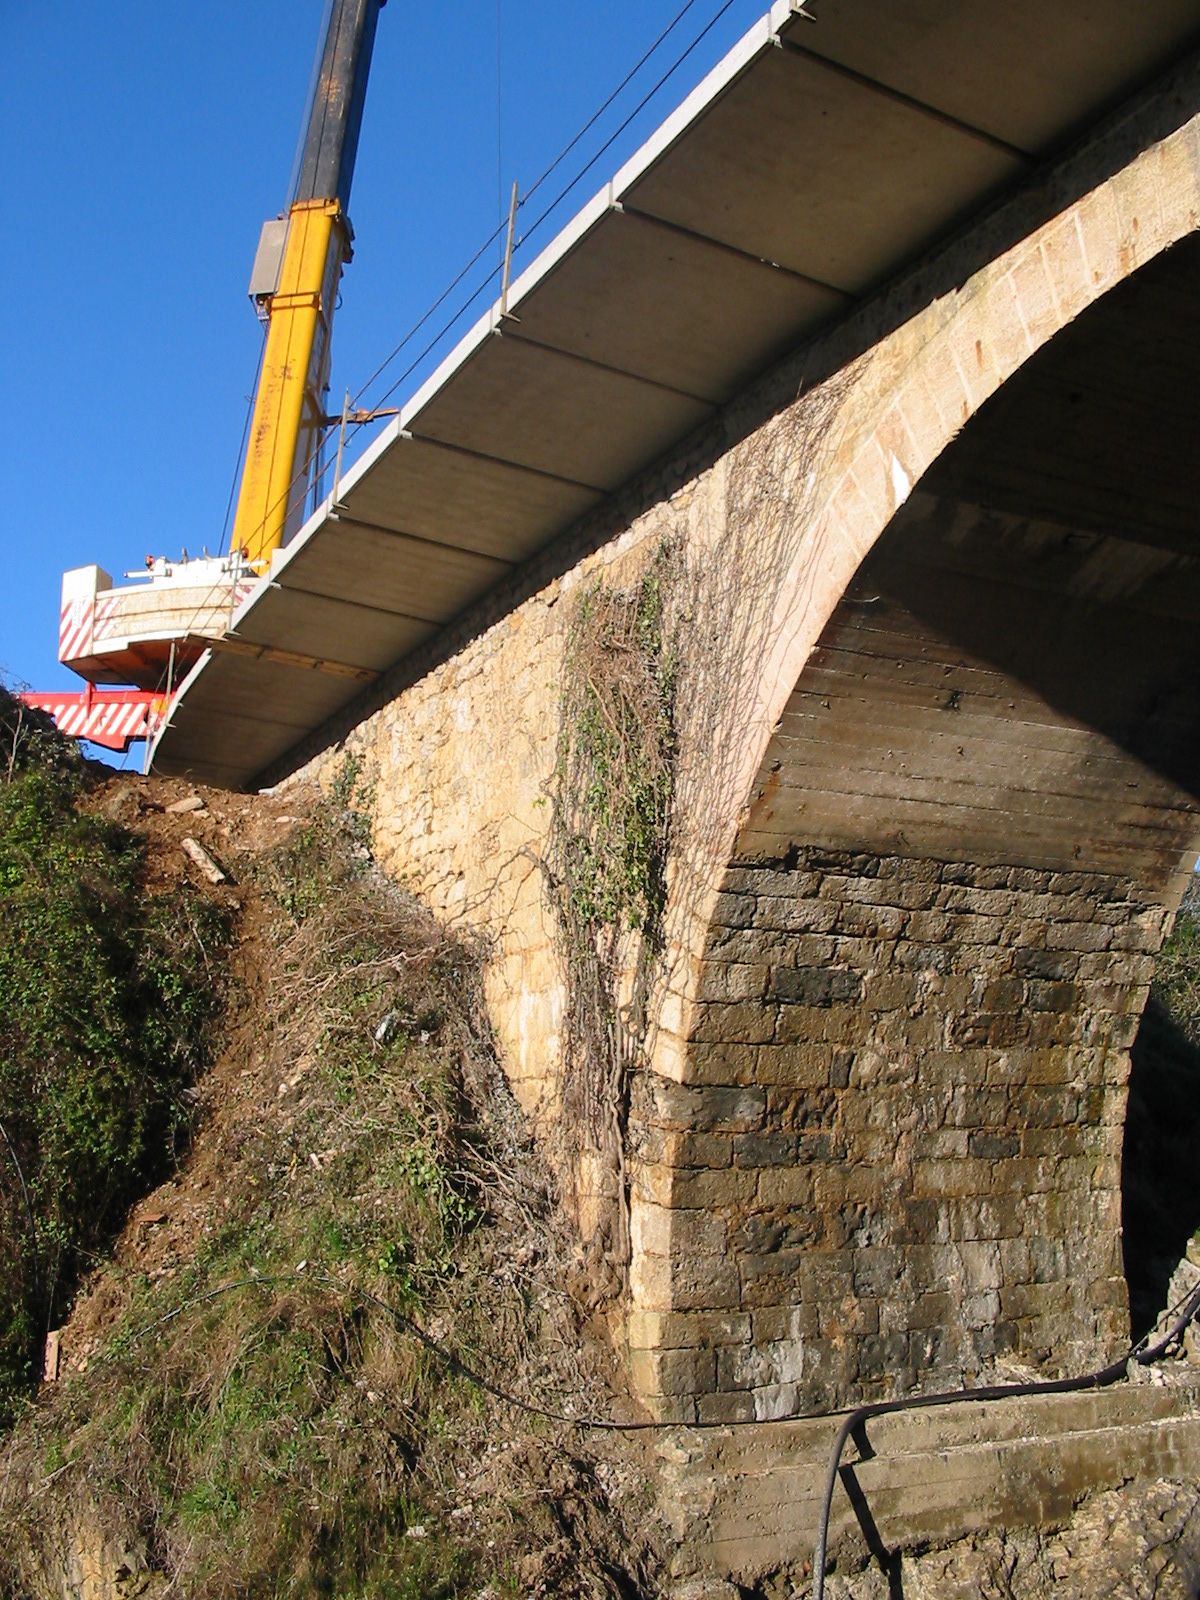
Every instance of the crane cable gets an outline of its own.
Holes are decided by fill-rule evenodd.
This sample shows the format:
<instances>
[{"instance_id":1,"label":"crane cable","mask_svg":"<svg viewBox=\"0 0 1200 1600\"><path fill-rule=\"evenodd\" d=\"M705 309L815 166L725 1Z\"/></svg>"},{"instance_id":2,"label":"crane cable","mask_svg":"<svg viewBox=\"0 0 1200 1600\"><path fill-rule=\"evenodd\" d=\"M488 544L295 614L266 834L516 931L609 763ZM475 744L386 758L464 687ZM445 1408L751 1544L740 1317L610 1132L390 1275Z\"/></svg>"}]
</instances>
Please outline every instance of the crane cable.
<instances>
[{"instance_id":1,"label":"crane cable","mask_svg":"<svg viewBox=\"0 0 1200 1600\"><path fill-rule=\"evenodd\" d=\"M562 148L518 201L519 210L554 173L699 1L687 1L598 108ZM378 379L466 277L503 233L508 222L500 221L470 259L359 388L351 403L357 405L371 385ZM522 237L523 243L597 160L698 45L734 1L726 0L719 12L683 53L590 162L580 169L533 226ZM435 344L478 296L496 274L493 268L487 278L463 303L434 339ZM386 400L413 370L411 366L382 398ZM428 346L417 359L417 365L428 352ZM502 176L500 181L502 207Z\"/></svg>"},{"instance_id":2,"label":"crane cable","mask_svg":"<svg viewBox=\"0 0 1200 1600\"><path fill-rule=\"evenodd\" d=\"M699 46L736 1L726 0L591 158L569 180L517 241L525 244ZM518 202L518 210L538 192L691 11L699 0L687 0L596 110L559 151ZM348 404L356 409L371 385L382 375L493 246L507 226L507 218L492 231L471 257L358 389ZM493 267L442 324L371 409L378 410L415 371L491 283L499 269ZM263 513L263 521L305 481L314 462L318 459L324 441L320 437L274 504ZM232 482L236 485L253 409L253 395L248 407ZM223 525L222 544L226 536L236 491L232 486ZM194 615L198 618L224 586L218 582ZM369 423L366 418L348 423L348 438ZM259 354L259 372L265 350L265 338Z\"/></svg>"},{"instance_id":3,"label":"crane cable","mask_svg":"<svg viewBox=\"0 0 1200 1600\"><path fill-rule=\"evenodd\" d=\"M708 35L735 0L726 1L593 156L576 172L518 241L524 245ZM542 187L691 11L699 0L687 0L596 110L559 151L518 202L518 209ZM366 392L441 307L504 232L508 220L499 223L462 268L363 383L349 403L356 408ZM461 303L371 409L383 405L427 357L489 285L499 269L494 268ZM225 545L254 405L253 392L249 399L222 527L221 545ZM264 519L306 479L323 446L321 437L293 475L282 495L264 514ZM497 0L497 92L498 164L500 157L500 32L501 0ZM195 622L225 586L218 581L194 613ZM265 352L265 337L259 349L255 380L257 386ZM354 433L367 424L366 419L348 424ZM230 602L236 605L236 584Z\"/></svg>"},{"instance_id":4,"label":"crane cable","mask_svg":"<svg viewBox=\"0 0 1200 1600\"><path fill-rule=\"evenodd\" d=\"M718 11L675 61L650 89L599 149L543 211L531 226L529 234L534 232L573 188L600 159L700 44L733 5L735 0L725 0ZM527 233L519 242L524 243Z\"/></svg>"},{"instance_id":5,"label":"crane cable","mask_svg":"<svg viewBox=\"0 0 1200 1600\"><path fill-rule=\"evenodd\" d=\"M523 205L553 174L693 8L698 0L687 0L611 93L538 176L518 205ZM371 384L376 381L452 294L502 234L507 224L506 220L497 225L470 258L348 401L351 407L357 407ZM726 0L724 5L587 165L581 168L521 240L527 239L595 163L702 40L734 1ZM376 405L385 402L438 344L493 279L497 271L494 267L447 319ZM280 499L290 496L309 471L321 448L319 442L297 469ZM251 398L238 459L239 467L253 405ZM368 423L356 420L348 425L355 432ZM224 534L228 529L230 510L227 506ZM229 506L234 502L232 489Z\"/></svg>"},{"instance_id":6,"label":"crane cable","mask_svg":"<svg viewBox=\"0 0 1200 1600\"><path fill-rule=\"evenodd\" d=\"M264 329L261 339L252 386L248 395L243 428L233 471L222 528L221 543L223 548L228 535L251 424L255 401L266 351L266 334Z\"/></svg>"}]
</instances>

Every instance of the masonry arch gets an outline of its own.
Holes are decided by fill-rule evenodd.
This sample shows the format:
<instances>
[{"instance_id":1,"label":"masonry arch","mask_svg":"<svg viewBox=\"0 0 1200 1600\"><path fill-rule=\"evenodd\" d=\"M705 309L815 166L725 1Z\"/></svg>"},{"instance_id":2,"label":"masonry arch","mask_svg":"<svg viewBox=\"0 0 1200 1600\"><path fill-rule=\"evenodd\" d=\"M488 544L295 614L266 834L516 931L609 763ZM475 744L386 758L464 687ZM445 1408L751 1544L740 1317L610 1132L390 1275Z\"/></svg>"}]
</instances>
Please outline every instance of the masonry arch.
<instances>
[{"instance_id":1,"label":"masonry arch","mask_svg":"<svg viewBox=\"0 0 1200 1600\"><path fill-rule=\"evenodd\" d=\"M758 477L778 440L794 452L794 425L815 434L787 472L777 472L775 487L785 500L804 505L803 525L781 559L770 539L774 607L756 626L753 654L754 700L737 708L748 737L729 790L731 831L753 789L770 739L809 654L861 564L912 491L976 415L1036 354L1106 296L1200 227L1200 114L1028 234L949 292L939 294L891 332L892 309L884 307L878 341L871 342L868 311L843 367L730 453L726 467L731 517L740 481ZM934 283L953 282L954 251L929 271ZM824 370L829 357L820 350L794 368L802 389L809 364ZM746 551L737 549L737 566L746 567Z\"/></svg>"},{"instance_id":2,"label":"masonry arch","mask_svg":"<svg viewBox=\"0 0 1200 1600\"><path fill-rule=\"evenodd\" d=\"M788 574L796 588L816 560L823 571L803 616L781 591L755 738L742 753L755 768L699 959L677 1090L663 1090L645 1118L670 1138L671 1175L654 1189L670 1221L635 1200L635 1241L669 1236L666 1296L635 1265L633 1342L649 1308L660 1353L643 1378L665 1413L734 1421L792 1414L976 1376L1007 1360L1076 1367L1112 1352L1129 1328L1120 1246L1120 1146L1128 1057L1152 964L1200 832L1200 656L1193 623L1200 600L1200 469L1176 395L1194 394L1200 366L1195 128L1188 127L1184 184L1150 217L1130 199L1133 166L872 351L847 392L821 473L829 489Z\"/></svg>"}]
</instances>

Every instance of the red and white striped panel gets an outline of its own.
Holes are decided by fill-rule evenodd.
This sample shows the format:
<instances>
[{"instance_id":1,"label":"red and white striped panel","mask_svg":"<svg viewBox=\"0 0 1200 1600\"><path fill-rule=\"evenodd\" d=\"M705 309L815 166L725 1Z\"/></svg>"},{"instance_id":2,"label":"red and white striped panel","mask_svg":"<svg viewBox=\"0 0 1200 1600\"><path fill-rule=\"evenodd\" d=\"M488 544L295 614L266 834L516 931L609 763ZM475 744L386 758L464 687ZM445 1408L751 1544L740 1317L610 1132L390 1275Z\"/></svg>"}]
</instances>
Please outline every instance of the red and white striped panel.
<instances>
[{"instance_id":1,"label":"red and white striped panel","mask_svg":"<svg viewBox=\"0 0 1200 1600\"><path fill-rule=\"evenodd\" d=\"M60 617L59 660L65 662L79 659L90 653L93 627L94 598L88 597L70 600L62 606Z\"/></svg>"},{"instance_id":2,"label":"red and white striped panel","mask_svg":"<svg viewBox=\"0 0 1200 1600\"><path fill-rule=\"evenodd\" d=\"M93 622L93 640L99 641L108 636L111 620L121 606L122 592L114 591L107 595L103 594L98 595L94 603Z\"/></svg>"},{"instance_id":3,"label":"red and white striped panel","mask_svg":"<svg viewBox=\"0 0 1200 1600\"><path fill-rule=\"evenodd\" d=\"M19 697L26 704L51 714L60 732L70 737L84 739L116 752L126 751L131 742L155 737L166 715L166 702L163 696L145 690L92 690L48 694L24 693Z\"/></svg>"}]
</instances>

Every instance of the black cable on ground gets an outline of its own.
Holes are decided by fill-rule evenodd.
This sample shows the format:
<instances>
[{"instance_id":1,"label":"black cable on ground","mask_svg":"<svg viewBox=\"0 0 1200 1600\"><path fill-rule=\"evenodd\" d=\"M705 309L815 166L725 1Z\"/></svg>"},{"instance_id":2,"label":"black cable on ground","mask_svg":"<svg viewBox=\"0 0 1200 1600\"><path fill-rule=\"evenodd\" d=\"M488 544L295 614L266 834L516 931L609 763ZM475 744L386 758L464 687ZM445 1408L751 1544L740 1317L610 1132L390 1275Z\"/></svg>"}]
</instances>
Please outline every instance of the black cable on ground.
<instances>
[{"instance_id":1,"label":"black cable on ground","mask_svg":"<svg viewBox=\"0 0 1200 1600\"><path fill-rule=\"evenodd\" d=\"M1200 1310L1199 1283L1179 1304L1178 1316L1167 1332L1151 1346L1146 1335L1117 1360L1093 1372L1068 1378L956 1389L863 1405L845 1415L831 1449L814 1552L812 1600L824 1600L830 1514L842 1456L847 1440L862 1423L880 1416L969 1402L988 1402L1029 1396L1073 1393L1107 1387L1128 1376L1129 1365L1150 1366L1176 1342ZM503 1389L472 1368L454 1350L432 1336L412 1318L361 1286L338 1279L327 1273L291 1272L238 1278L193 1297L128 1336L129 1345L176 1318L189 1306L205 1303L237 1288L269 1286L284 1283L321 1287L385 1313L456 1374L500 1402L533 1417L583 1430L616 1433L648 1432L680 1427L703 1431L729 1428L725 1422L624 1422L588 1416L572 1416L523 1400ZM796 1422L829 1419L837 1413L812 1413L782 1420Z\"/></svg>"},{"instance_id":2,"label":"black cable on ground","mask_svg":"<svg viewBox=\"0 0 1200 1600\"><path fill-rule=\"evenodd\" d=\"M296 1271L256 1274L231 1280L184 1300L169 1311L117 1341L110 1355L116 1357L151 1333L178 1319L187 1309L210 1302L229 1292L245 1288L267 1288L284 1284L315 1289L319 1286L341 1297L349 1297L384 1313L439 1359L444 1366L499 1401L526 1414L557 1423L591 1431L638 1432L677 1426L723 1427L727 1424L680 1424L651 1421L627 1422L584 1416L573 1416L526 1401L504 1390L468 1365L453 1349L431 1335L412 1318L361 1286L338 1279L329 1273Z\"/></svg>"},{"instance_id":3,"label":"black cable on ground","mask_svg":"<svg viewBox=\"0 0 1200 1600\"><path fill-rule=\"evenodd\" d=\"M864 1405L845 1416L831 1451L814 1554L812 1600L824 1600L829 1524L833 1496L840 1469L840 1459L848 1438L861 1424L874 1417L911 1410L932 1408L970 1401L991 1401L1041 1394L1060 1394L1106 1387L1126 1376L1129 1364L1148 1365L1157 1359L1177 1340L1200 1309L1200 1284L1182 1302L1182 1311L1171 1328L1154 1346L1147 1346L1145 1337L1117 1360L1093 1373L1069 1378L962 1389Z\"/></svg>"},{"instance_id":4,"label":"black cable on ground","mask_svg":"<svg viewBox=\"0 0 1200 1600\"><path fill-rule=\"evenodd\" d=\"M498 1401L531 1416L586 1431L629 1433L685 1428L695 1431L727 1430L730 1425L722 1421L621 1421L584 1415L575 1417L514 1396L471 1367L456 1351L427 1332L417 1321L368 1290L324 1272L293 1271L255 1275L229 1281L190 1298L119 1341L114 1354L174 1320L192 1306L204 1304L238 1288L265 1288L282 1284L324 1289L384 1313L440 1360L449 1369ZM1199 1284L1181 1304L1181 1313L1169 1332L1153 1346L1147 1348L1145 1338L1110 1366L1080 1377L955 1390L865 1405L845 1415L831 1454L814 1565L814 1600L822 1600L829 1516L842 1450L855 1427L875 1416L966 1401L987 1401L1041 1393L1063 1393L1106 1386L1124 1376L1130 1360L1145 1366L1158 1359L1181 1334L1200 1308ZM835 1413L807 1413L779 1421L791 1422L831 1420Z\"/></svg>"}]
</instances>

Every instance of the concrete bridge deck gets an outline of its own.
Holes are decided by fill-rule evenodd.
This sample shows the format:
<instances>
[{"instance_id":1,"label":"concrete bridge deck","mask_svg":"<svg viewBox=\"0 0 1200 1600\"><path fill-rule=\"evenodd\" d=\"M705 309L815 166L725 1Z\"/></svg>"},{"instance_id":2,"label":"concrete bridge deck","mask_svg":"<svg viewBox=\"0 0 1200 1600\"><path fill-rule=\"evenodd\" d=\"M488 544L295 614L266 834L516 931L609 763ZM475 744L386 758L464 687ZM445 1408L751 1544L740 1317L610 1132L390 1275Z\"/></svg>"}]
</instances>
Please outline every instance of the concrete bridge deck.
<instances>
[{"instance_id":1,"label":"concrete bridge deck","mask_svg":"<svg viewBox=\"0 0 1200 1600\"><path fill-rule=\"evenodd\" d=\"M234 619L231 638L193 671L154 749L154 768L238 786L259 782L322 724L679 442L721 414L746 385L816 332L872 301L905 265L1036 174L1077 135L1200 44L1200 28L1189 0L1155 0L1134 10L1116 0L1059 0L1052 25L1035 4L856 2L853 19L829 0L815 0L814 22L794 0L778 0L754 28L486 314L338 485Z\"/></svg>"}]
</instances>

